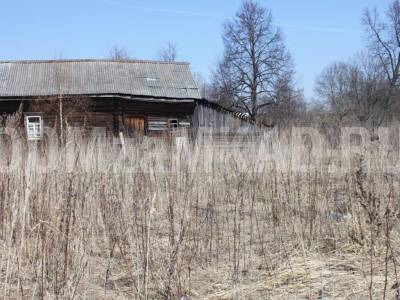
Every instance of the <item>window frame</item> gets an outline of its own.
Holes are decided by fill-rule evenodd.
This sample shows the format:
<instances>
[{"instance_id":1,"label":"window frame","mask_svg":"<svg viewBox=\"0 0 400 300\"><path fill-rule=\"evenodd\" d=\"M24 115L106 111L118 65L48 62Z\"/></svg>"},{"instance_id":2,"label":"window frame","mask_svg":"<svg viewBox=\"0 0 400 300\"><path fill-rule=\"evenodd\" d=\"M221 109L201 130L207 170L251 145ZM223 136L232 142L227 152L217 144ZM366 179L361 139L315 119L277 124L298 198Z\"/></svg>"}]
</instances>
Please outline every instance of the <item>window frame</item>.
<instances>
[{"instance_id":1,"label":"window frame","mask_svg":"<svg viewBox=\"0 0 400 300\"><path fill-rule=\"evenodd\" d=\"M27 140L30 141L37 141L42 139L43 137L43 119L41 114L33 113L27 113L29 114L25 114L25 124ZM38 118L40 122L33 122L29 120L31 118ZM31 134L29 127L29 125L35 126L33 127L33 131Z\"/></svg>"},{"instance_id":2,"label":"window frame","mask_svg":"<svg viewBox=\"0 0 400 300\"><path fill-rule=\"evenodd\" d=\"M179 125L179 119L175 118L172 118L168 119L168 126L169 130L173 131L178 130L180 126ZM175 126L176 124L176 128Z\"/></svg>"}]
</instances>

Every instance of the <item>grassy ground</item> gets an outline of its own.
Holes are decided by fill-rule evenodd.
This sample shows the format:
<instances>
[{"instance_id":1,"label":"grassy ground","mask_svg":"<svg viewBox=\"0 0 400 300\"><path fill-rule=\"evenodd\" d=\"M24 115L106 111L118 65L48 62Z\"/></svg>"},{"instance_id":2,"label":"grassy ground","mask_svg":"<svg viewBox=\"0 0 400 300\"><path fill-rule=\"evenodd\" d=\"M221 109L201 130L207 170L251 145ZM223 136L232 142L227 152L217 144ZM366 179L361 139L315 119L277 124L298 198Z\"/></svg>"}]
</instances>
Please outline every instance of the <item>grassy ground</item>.
<instances>
[{"instance_id":1,"label":"grassy ground","mask_svg":"<svg viewBox=\"0 0 400 300\"><path fill-rule=\"evenodd\" d=\"M360 155L352 168L340 174L328 172L326 155L319 161L306 153L300 158L305 165L301 172L288 164L293 158L291 147L282 147L275 162L265 161L265 153L269 153L269 141L259 138L241 147L222 147L210 138L180 147L168 142L127 143L125 151L103 140L93 139L83 142L73 138L63 147L39 147L38 153L23 144L15 157L21 157L16 168L0 173L0 294L3 298L76 299L184 299L185 295L192 299L338 299L395 298L397 291L399 246L399 179L375 166L373 172L367 172ZM2 143L2 161L10 164L11 156L7 143ZM372 153L374 163L382 161L382 157Z\"/></svg>"}]
</instances>

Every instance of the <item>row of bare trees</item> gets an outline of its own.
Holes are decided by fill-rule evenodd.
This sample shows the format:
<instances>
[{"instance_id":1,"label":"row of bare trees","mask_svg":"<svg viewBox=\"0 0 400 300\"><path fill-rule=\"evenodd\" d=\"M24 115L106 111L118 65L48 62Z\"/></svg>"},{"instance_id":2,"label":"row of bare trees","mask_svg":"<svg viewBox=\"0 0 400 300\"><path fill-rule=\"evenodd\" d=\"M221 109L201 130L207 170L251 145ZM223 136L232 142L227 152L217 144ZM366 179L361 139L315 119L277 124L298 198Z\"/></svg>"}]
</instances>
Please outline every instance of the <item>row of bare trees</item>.
<instances>
[{"instance_id":1,"label":"row of bare trees","mask_svg":"<svg viewBox=\"0 0 400 300\"><path fill-rule=\"evenodd\" d=\"M388 8L385 18L381 18L376 10L365 9L362 19L363 28L365 32L366 42L365 49L348 62L334 62L323 71L316 82L316 92L327 103L339 122L355 123L374 127L389 123L394 120L399 111L399 81L400 59L400 4L399 0L393 0Z\"/></svg>"},{"instance_id":2,"label":"row of bare trees","mask_svg":"<svg viewBox=\"0 0 400 300\"><path fill-rule=\"evenodd\" d=\"M215 70L208 91L208 97L230 108L244 112L252 119L271 123L275 125L285 125L308 118L311 114L306 112L306 107L302 91L295 84L293 62L286 47L282 32L274 25L271 11L252 0L245 1L235 16L225 23L223 36L224 48L223 58ZM365 9L362 19L366 40L365 48L348 62L335 62L325 68L316 81L315 91L320 101L328 111L340 123L344 122L369 126L378 126L392 121L399 111L400 31L400 0L393 0L389 6L385 18L381 18L376 10Z\"/></svg>"},{"instance_id":3,"label":"row of bare trees","mask_svg":"<svg viewBox=\"0 0 400 300\"><path fill-rule=\"evenodd\" d=\"M157 52L158 59L161 61L168 62L172 62L177 60L178 54L178 50L176 44L172 42L167 42L164 46L160 47ZM126 48L118 45L114 45L110 50L108 56L108 58L115 60L120 60L122 61L132 59L132 58L129 54Z\"/></svg>"}]
</instances>

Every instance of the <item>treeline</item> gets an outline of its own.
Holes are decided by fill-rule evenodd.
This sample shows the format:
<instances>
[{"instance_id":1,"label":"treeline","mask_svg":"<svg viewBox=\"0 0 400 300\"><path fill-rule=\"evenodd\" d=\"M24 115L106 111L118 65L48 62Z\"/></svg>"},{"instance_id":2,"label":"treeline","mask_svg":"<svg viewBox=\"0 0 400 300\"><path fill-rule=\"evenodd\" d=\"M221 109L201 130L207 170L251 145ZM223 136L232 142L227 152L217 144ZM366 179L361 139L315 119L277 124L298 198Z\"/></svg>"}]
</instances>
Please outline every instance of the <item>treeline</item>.
<instances>
[{"instance_id":1,"label":"treeline","mask_svg":"<svg viewBox=\"0 0 400 300\"><path fill-rule=\"evenodd\" d=\"M302 89L295 84L293 63L280 29L274 25L271 11L252 0L244 2L235 16L224 24L223 40L224 44L223 58L213 72L210 84L202 86L203 95L230 108L247 113L251 119L277 126L287 125L321 117L342 124L349 124L367 126L379 126L395 121L399 111L400 30L400 1L396 0L391 2L384 17L379 16L377 10L366 9L362 16L362 26L366 38L364 49L350 60L334 62L325 68L316 80L315 89L318 105L311 105L305 101Z\"/></svg>"}]
</instances>

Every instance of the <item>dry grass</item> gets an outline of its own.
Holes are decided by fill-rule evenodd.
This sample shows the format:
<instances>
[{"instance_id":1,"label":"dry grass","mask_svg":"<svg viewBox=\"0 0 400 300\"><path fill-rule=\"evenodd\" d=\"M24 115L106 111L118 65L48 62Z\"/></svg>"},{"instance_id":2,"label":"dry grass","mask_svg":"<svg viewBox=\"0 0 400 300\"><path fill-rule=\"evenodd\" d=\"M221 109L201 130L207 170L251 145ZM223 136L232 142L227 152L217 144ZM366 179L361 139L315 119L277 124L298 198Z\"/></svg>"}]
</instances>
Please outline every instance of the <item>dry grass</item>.
<instances>
[{"instance_id":1,"label":"dry grass","mask_svg":"<svg viewBox=\"0 0 400 300\"><path fill-rule=\"evenodd\" d=\"M214 139L204 138L179 148L169 141L127 142L126 157L119 147L102 138L80 139L73 136L65 145L28 150L24 142L17 155L23 158L13 171L0 173L0 294L3 298L78 299L178 299L186 294L192 299L355 299L395 297L399 251L399 177L385 174L379 167L368 173L364 171L362 162L341 176L327 172L326 157L300 173L290 168L290 147L281 148L280 162L260 165L260 157L269 150L269 142L261 137L226 148ZM3 141L0 154L4 163L10 160L10 149ZM374 163L383 158L375 154Z\"/></svg>"}]
</instances>

